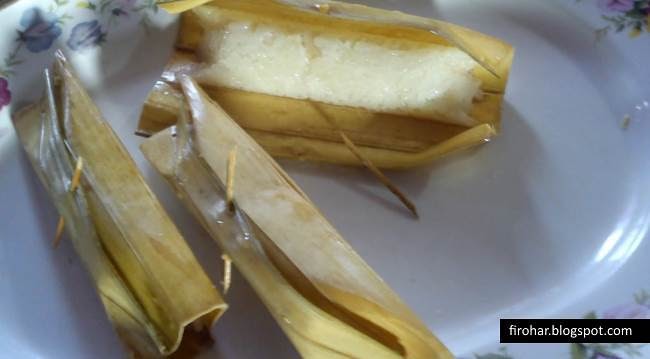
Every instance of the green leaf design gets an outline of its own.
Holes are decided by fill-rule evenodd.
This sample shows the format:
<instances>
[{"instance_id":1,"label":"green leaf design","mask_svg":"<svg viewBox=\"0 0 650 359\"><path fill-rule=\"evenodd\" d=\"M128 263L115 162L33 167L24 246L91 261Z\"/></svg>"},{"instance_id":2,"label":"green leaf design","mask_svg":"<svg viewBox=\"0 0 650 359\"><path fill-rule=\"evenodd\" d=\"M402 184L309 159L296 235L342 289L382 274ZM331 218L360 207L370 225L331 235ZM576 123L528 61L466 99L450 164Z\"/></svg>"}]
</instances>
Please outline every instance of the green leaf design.
<instances>
[{"instance_id":1,"label":"green leaf design","mask_svg":"<svg viewBox=\"0 0 650 359\"><path fill-rule=\"evenodd\" d=\"M112 4L113 0L101 0L100 3L100 12L104 13L106 9Z\"/></svg>"},{"instance_id":2,"label":"green leaf design","mask_svg":"<svg viewBox=\"0 0 650 359\"><path fill-rule=\"evenodd\" d=\"M94 11L96 9L96 5L93 3L89 1L79 1L81 2L77 2L76 7L81 8L89 9Z\"/></svg>"},{"instance_id":3,"label":"green leaf design","mask_svg":"<svg viewBox=\"0 0 650 359\"><path fill-rule=\"evenodd\" d=\"M573 343L570 347L570 355L571 359L587 359L587 352L586 347L582 344Z\"/></svg>"},{"instance_id":4,"label":"green leaf design","mask_svg":"<svg viewBox=\"0 0 650 359\"><path fill-rule=\"evenodd\" d=\"M14 73L11 69L0 69L0 77L3 77L7 79L10 77L11 77L15 74Z\"/></svg>"},{"instance_id":5,"label":"green leaf design","mask_svg":"<svg viewBox=\"0 0 650 359\"><path fill-rule=\"evenodd\" d=\"M595 311L591 311L587 313L583 316L583 319L598 319L597 315Z\"/></svg>"},{"instance_id":6,"label":"green leaf design","mask_svg":"<svg viewBox=\"0 0 650 359\"><path fill-rule=\"evenodd\" d=\"M66 21L73 19L73 16L70 15L66 13L65 13L61 15L56 21L58 24L63 25L67 22Z\"/></svg>"},{"instance_id":7,"label":"green leaf design","mask_svg":"<svg viewBox=\"0 0 650 359\"><path fill-rule=\"evenodd\" d=\"M609 31L611 28L611 26L607 26L596 30L595 35L596 33L596 41L599 41L606 37L609 32Z\"/></svg>"},{"instance_id":8,"label":"green leaf design","mask_svg":"<svg viewBox=\"0 0 650 359\"><path fill-rule=\"evenodd\" d=\"M645 19L646 17L647 16L643 13L635 11L632 11L629 15L628 13L628 17L634 19Z\"/></svg>"},{"instance_id":9,"label":"green leaf design","mask_svg":"<svg viewBox=\"0 0 650 359\"><path fill-rule=\"evenodd\" d=\"M610 357L618 357L617 353L614 352L604 347L601 349L599 349L594 352L600 354Z\"/></svg>"},{"instance_id":10,"label":"green leaf design","mask_svg":"<svg viewBox=\"0 0 650 359\"><path fill-rule=\"evenodd\" d=\"M13 59L13 58L5 62L5 66L10 67L12 67L20 64L24 62L24 60L20 59Z\"/></svg>"},{"instance_id":11,"label":"green leaf design","mask_svg":"<svg viewBox=\"0 0 650 359\"><path fill-rule=\"evenodd\" d=\"M637 304L642 305L646 305L650 304L650 292L649 294L646 290L642 290L635 294L634 295L634 299Z\"/></svg>"}]
</instances>

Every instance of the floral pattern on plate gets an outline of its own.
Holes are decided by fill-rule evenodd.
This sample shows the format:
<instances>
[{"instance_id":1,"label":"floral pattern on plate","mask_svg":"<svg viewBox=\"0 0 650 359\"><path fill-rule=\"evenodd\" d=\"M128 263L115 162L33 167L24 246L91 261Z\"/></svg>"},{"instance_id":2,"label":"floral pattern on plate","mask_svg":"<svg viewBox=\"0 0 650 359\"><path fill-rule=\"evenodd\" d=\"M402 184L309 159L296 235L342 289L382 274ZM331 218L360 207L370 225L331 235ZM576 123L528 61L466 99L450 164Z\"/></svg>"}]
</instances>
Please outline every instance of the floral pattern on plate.
<instances>
[{"instance_id":1,"label":"floral pattern on plate","mask_svg":"<svg viewBox=\"0 0 650 359\"><path fill-rule=\"evenodd\" d=\"M639 350L645 345L641 344L613 343L601 344L590 344L574 343L569 346L571 359L611 359L640 358L644 354ZM643 290L634 295L634 301L629 303L611 307L599 313L595 311L591 311L583 316L584 319L650 319L650 292ZM506 346L501 346L497 351L483 354L475 354L473 359L515 359L510 355Z\"/></svg>"},{"instance_id":2,"label":"floral pattern on plate","mask_svg":"<svg viewBox=\"0 0 650 359\"><path fill-rule=\"evenodd\" d=\"M598 0L598 5L603 12L602 18L609 24L597 30L597 35L600 39L612 31L618 33L627 32L630 37L635 38L644 32L650 32L650 0Z\"/></svg>"},{"instance_id":3,"label":"floral pattern on plate","mask_svg":"<svg viewBox=\"0 0 650 359\"><path fill-rule=\"evenodd\" d=\"M45 12L41 9L37 7L33 7L26 10L23 14L20 23L22 29L18 30L17 47L17 51L24 45L29 52L36 53L41 52L50 48L55 40L61 35L62 31L61 26L63 22L54 12Z\"/></svg>"},{"instance_id":4,"label":"floral pattern on plate","mask_svg":"<svg viewBox=\"0 0 650 359\"><path fill-rule=\"evenodd\" d=\"M50 50L56 41L67 33L64 43L66 47L73 51L80 51L103 45L106 40L110 29L118 24L121 19L137 19L143 28L148 31L150 14L159 11L154 0L114 0L84 1L72 3L68 0L54 0L46 10L40 7L30 7L23 11L16 32L15 44L12 51L5 56L0 64L0 110L10 103L12 96L10 85L10 80L16 73L16 68L24 62L26 57ZM75 10L92 12L95 19L87 20L82 20L70 14Z\"/></svg>"}]
</instances>

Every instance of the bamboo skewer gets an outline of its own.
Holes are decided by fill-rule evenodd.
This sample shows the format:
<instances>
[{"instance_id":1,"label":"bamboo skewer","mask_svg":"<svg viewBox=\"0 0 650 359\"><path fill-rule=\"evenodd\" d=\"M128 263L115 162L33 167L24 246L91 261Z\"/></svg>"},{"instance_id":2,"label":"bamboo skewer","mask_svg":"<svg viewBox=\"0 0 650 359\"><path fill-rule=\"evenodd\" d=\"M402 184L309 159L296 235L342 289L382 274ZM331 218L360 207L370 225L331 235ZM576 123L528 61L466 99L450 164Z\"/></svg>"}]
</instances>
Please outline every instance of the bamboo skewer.
<instances>
[{"instance_id":1,"label":"bamboo skewer","mask_svg":"<svg viewBox=\"0 0 650 359\"><path fill-rule=\"evenodd\" d=\"M74 192L79 185L83 167L83 157L78 157L75 167L75 171L72 178L69 191ZM53 247L57 248L62 238L63 232L65 226L65 222L64 217L60 216L57 226L53 243Z\"/></svg>"},{"instance_id":2,"label":"bamboo skewer","mask_svg":"<svg viewBox=\"0 0 650 359\"><path fill-rule=\"evenodd\" d=\"M226 202L229 210L232 214L235 209L233 200L234 192L234 181L236 164L237 154L237 145L229 153L227 163L226 197ZM227 254L223 254L221 257L224 262L224 269L223 280L222 282L224 295L227 294L231 284L231 274L232 260Z\"/></svg>"},{"instance_id":3,"label":"bamboo skewer","mask_svg":"<svg viewBox=\"0 0 650 359\"><path fill-rule=\"evenodd\" d=\"M232 261L232 260L227 254L223 254L221 257L224 262L224 271L222 285L223 283L223 290L224 296L228 291L231 285Z\"/></svg>"},{"instance_id":4,"label":"bamboo skewer","mask_svg":"<svg viewBox=\"0 0 650 359\"><path fill-rule=\"evenodd\" d=\"M394 194L411 213L417 218L419 218L416 206L401 192L397 186L393 184L387 176L368 159L364 156L346 134L341 131L338 131L346 146L381 183Z\"/></svg>"},{"instance_id":5,"label":"bamboo skewer","mask_svg":"<svg viewBox=\"0 0 650 359\"><path fill-rule=\"evenodd\" d=\"M57 225L55 233L55 235L53 243L53 247L56 249L58 246L62 238L63 231L65 226L65 222L63 217L61 216L60 215Z\"/></svg>"},{"instance_id":6,"label":"bamboo skewer","mask_svg":"<svg viewBox=\"0 0 650 359\"><path fill-rule=\"evenodd\" d=\"M401 192L397 186L393 184L390 180L370 159L363 155L359 149L354 143L336 124L327 114L322 111L318 105L314 105L315 108L339 134L345 145L364 166L388 189L389 189L416 218L419 218L418 212L416 207L411 200L408 199L406 195Z\"/></svg>"},{"instance_id":7,"label":"bamboo skewer","mask_svg":"<svg viewBox=\"0 0 650 359\"><path fill-rule=\"evenodd\" d=\"M77 188L79 185L83 167L83 159L82 157L78 157L75 167L75 171L72 178L70 188L70 192L74 192Z\"/></svg>"}]
</instances>

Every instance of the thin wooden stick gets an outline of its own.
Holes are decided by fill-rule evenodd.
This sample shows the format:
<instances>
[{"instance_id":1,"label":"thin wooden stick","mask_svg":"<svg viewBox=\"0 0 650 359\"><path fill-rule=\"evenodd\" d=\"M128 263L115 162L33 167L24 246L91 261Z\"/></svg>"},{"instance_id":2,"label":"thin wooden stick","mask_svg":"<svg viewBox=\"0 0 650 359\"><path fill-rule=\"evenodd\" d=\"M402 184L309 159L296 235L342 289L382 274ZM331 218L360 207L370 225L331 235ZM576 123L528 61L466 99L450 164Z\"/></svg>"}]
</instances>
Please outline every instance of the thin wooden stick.
<instances>
[{"instance_id":1,"label":"thin wooden stick","mask_svg":"<svg viewBox=\"0 0 650 359\"><path fill-rule=\"evenodd\" d=\"M80 178L82 173L83 165L83 158L79 156L76 162L75 171L72 178L70 188L70 192L72 192L76 190L80 182Z\"/></svg>"},{"instance_id":2,"label":"thin wooden stick","mask_svg":"<svg viewBox=\"0 0 650 359\"><path fill-rule=\"evenodd\" d=\"M230 152L228 157L226 179L226 199L228 207L230 211L234 211L234 204L233 200L234 196L234 182L235 172L237 153L237 146L235 146Z\"/></svg>"},{"instance_id":3,"label":"thin wooden stick","mask_svg":"<svg viewBox=\"0 0 650 359\"><path fill-rule=\"evenodd\" d=\"M629 128L631 121L631 116L627 114L623 117L623 119L621 124L621 128L624 130L626 130Z\"/></svg>"},{"instance_id":4,"label":"thin wooden stick","mask_svg":"<svg viewBox=\"0 0 650 359\"><path fill-rule=\"evenodd\" d=\"M358 148L349 138L345 133L338 129L339 134L350 151L363 163L365 167L369 169L385 187L386 187L403 203L406 208L410 210L415 217L419 218L416 206L384 175L379 168L378 168L368 159L362 154Z\"/></svg>"},{"instance_id":5,"label":"thin wooden stick","mask_svg":"<svg viewBox=\"0 0 650 359\"><path fill-rule=\"evenodd\" d=\"M224 272L222 284L223 284L223 288L224 296L228 291L231 285L231 276L232 260L227 254L223 254L221 257L224 262Z\"/></svg>"},{"instance_id":6,"label":"thin wooden stick","mask_svg":"<svg viewBox=\"0 0 650 359\"><path fill-rule=\"evenodd\" d=\"M70 192L74 192L78 188L80 181L81 176L83 167L83 158L79 156L76 162L75 169L72 177L69 190ZM65 226L65 222L64 217L60 216L57 226L53 243L53 247L57 248L62 238L63 231Z\"/></svg>"},{"instance_id":7,"label":"thin wooden stick","mask_svg":"<svg viewBox=\"0 0 650 359\"><path fill-rule=\"evenodd\" d=\"M57 225L54 239L53 244L53 248L57 248L59 244L62 237L63 232L65 224L65 221L63 217L60 217Z\"/></svg>"},{"instance_id":8,"label":"thin wooden stick","mask_svg":"<svg viewBox=\"0 0 650 359\"><path fill-rule=\"evenodd\" d=\"M329 115L320 108L316 103L312 103L313 108L336 130L346 146L369 171L388 189L392 192L413 215L417 218L419 218L416 206L399 190L397 186L392 183L388 177L365 156L361 152L348 136L344 133Z\"/></svg>"}]
</instances>

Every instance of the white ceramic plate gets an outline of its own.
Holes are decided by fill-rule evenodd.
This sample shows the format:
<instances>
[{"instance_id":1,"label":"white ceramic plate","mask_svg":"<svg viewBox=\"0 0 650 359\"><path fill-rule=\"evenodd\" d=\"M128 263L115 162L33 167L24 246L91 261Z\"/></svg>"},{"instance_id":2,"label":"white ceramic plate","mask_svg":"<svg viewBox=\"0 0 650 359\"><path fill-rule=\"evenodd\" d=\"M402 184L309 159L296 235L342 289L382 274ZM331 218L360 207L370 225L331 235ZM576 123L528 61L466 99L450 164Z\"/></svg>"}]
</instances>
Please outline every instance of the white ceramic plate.
<instances>
[{"instance_id":1,"label":"white ceramic plate","mask_svg":"<svg viewBox=\"0 0 650 359\"><path fill-rule=\"evenodd\" d=\"M412 171L388 174L417 202L422 218L415 222L365 170L286 161L282 163L354 247L413 308L454 353L463 357L504 358L569 358L570 345L498 345L498 319L502 317L580 317L593 310L600 317L650 317L650 299L638 293L649 288L650 245L646 239L650 216L650 107L650 39L647 1L543 1L487 0L410 1L374 0L366 3L449 20L503 38L518 49L504 106L503 134L490 144ZM50 247L58 216L25 159L9 120L11 112L41 94L40 70L50 62L54 48L61 47L68 53L107 119L112 123L216 283L221 279L218 249L144 161L133 133L143 100L169 55L175 32L174 19L142 0L44 1L22 0L0 13L0 333L0 356L16 358L112 358L124 355L88 278L68 242L55 251ZM248 285L236 274L227 300L232 306L214 330L215 346L205 357L242 358L293 357L297 355ZM607 353L628 358L638 347L610 346L574 346L575 358L596 358Z\"/></svg>"}]
</instances>

